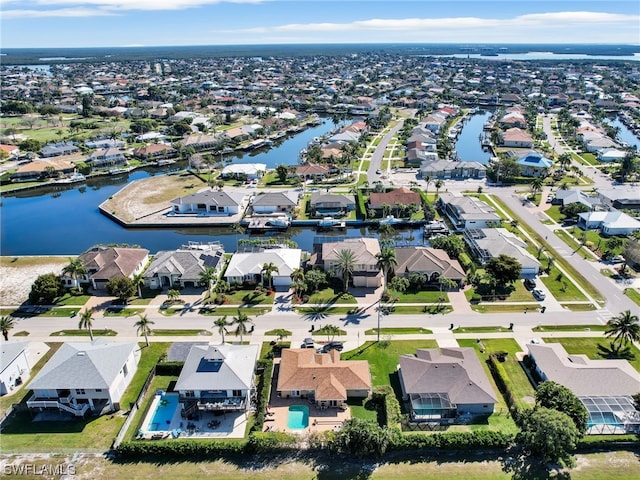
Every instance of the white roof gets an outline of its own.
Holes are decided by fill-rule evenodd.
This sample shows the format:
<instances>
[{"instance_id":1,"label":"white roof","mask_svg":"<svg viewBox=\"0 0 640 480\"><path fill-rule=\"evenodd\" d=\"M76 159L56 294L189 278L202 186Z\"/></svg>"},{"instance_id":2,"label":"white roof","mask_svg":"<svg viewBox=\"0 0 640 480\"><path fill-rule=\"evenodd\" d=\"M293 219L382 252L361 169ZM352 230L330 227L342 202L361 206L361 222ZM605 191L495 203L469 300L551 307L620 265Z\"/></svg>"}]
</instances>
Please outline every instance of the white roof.
<instances>
[{"instance_id":1,"label":"white roof","mask_svg":"<svg viewBox=\"0 0 640 480\"><path fill-rule=\"evenodd\" d=\"M237 174L244 174L251 175L266 171L266 164L260 163L248 163L246 164L233 164L227 165L222 169L222 175Z\"/></svg>"},{"instance_id":2,"label":"white roof","mask_svg":"<svg viewBox=\"0 0 640 480\"><path fill-rule=\"evenodd\" d=\"M302 249L284 249L268 249L261 252L235 253L230 261L225 273L225 277L242 277L249 274L260 275L264 264L267 263L273 263L278 269L273 276L288 277L295 269L300 267L302 253Z\"/></svg>"}]
</instances>

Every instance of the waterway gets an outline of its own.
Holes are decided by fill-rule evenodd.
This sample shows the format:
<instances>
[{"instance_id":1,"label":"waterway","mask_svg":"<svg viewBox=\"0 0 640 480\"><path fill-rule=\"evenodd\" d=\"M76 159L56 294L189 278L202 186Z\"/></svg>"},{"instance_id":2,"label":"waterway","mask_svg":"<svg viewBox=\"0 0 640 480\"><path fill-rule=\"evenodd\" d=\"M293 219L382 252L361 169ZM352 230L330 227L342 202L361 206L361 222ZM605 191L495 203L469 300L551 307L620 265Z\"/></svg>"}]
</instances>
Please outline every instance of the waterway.
<instances>
[{"instance_id":1,"label":"waterway","mask_svg":"<svg viewBox=\"0 0 640 480\"><path fill-rule=\"evenodd\" d=\"M455 149L459 159L462 161L475 161L483 164L487 164L491 157L489 152L483 150L479 137L483 132L483 127L486 122L491 116L491 112L486 111L471 116L466 119L462 130L455 144Z\"/></svg>"},{"instance_id":2,"label":"waterway","mask_svg":"<svg viewBox=\"0 0 640 480\"><path fill-rule=\"evenodd\" d=\"M125 244L142 246L154 253L160 250L173 249L190 241L206 242L220 241L227 251L235 251L239 238L249 238L245 235L237 235L224 228L144 229L125 229L98 212L98 205L122 188L128 182L176 169L175 165L161 169L140 170L119 176L90 180L85 185L67 186L3 195L0 211L0 252L3 256L22 255L76 255L97 244ZM299 150L315 137L323 135L334 127L330 120L321 125L308 129L282 142L278 147L252 155L245 155L233 162L266 163L271 169L282 163L291 165L297 162ZM300 248L311 252L316 232L312 229L301 229L293 228L282 236L296 242ZM423 244L420 230L399 230L394 236L396 244ZM377 236L376 231L365 228L352 228L340 234L331 232L328 236Z\"/></svg>"},{"instance_id":3,"label":"waterway","mask_svg":"<svg viewBox=\"0 0 640 480\"><path fill-rule=\"evenodd\" d=\"M626 125L621 122L617 116L615 119L610 119L606 118L605 121L610 125L619 129L617 137L620 141L624 142L632 147L634 146L640 151L640 139L634 135L632 131L628 129Z\"/></svg>"}]
</instances>

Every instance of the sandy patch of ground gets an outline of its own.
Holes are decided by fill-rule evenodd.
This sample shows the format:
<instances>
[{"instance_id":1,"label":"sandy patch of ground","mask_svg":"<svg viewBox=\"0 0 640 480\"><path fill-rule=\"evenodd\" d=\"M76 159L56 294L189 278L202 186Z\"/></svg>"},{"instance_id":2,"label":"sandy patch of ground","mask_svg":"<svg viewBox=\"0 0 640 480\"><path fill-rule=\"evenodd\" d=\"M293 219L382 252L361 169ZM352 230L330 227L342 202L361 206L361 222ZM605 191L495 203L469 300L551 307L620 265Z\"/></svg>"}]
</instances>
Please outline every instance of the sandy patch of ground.
<instances>
[{"instance_id":1,"label":"sandy patch of ground","mask_svg":"<svg viewBox=\"0 0 640 480\"><path fill-rule=\"evenodd\" d=\"M65 265L69 263L68 257L2 257L0 264L0 305L4 306L15 305L19 305L28 299L31 286L38 276L49 273L60 274Z\"/></svg>"},{"instance_id":2,"label":"sandy patch of ground","mask_svg":"<svg viewBox=\"0 0 640 480\"><path fill-rule=\"evenodd\" d=\"M127 222L133 222L139 219L170 208L170 202L175 198L195 193L200 190L207 187L206 183L194 175L186 173L167 175L159 175L131 182L102 204L102 208Z\"/></svg>"}]
</instances>

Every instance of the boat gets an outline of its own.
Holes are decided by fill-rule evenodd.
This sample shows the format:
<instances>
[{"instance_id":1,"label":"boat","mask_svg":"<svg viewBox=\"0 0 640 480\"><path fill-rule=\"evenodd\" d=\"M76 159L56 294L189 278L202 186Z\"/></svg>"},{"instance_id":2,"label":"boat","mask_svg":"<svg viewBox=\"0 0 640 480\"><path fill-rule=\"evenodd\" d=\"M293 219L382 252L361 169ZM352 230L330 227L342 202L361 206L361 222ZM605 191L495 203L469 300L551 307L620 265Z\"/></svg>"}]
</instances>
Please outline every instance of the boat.
<instances>
[{"instance_id":1,"label":"boat","mask_svg":"<svg viewBox=\"0 0 640 480\"><path fill-rule=\"evenodd\" d=\"M75 173L75 174L69 177L58 180L57 180L53 183L60 184L69 184L81 182L86 181L86 177L83 174L79 173Z\"/></svg>"},{"instance_id":2,"label":"boat","mask_svg":"<svg viewBox=\"0 0 640 480\"><path fill-rule=\"evenodd\" d=\"M255 232L278 231L287 230L291 223L290 217L285 216L270 218L255 218L251 220L247 226L247 229L251 232Z\"/></svg>"},{"instance_id":3,"label":"boat","mask_svg":"<svg viewBox=\"0 0 640 480\"><path fill-rule=\"evenodd\" d=\"M176 163L176 160L170 159L163 159L161 160L157 160L156 163L157 166L161 166L170 165Z\"/></svg>"},{"instance_id":4,"label":"boat","mask_svg":"<svg viewBox=\"0 0 640 480\"><path fill-rule=\"evenodd\" d=\"M403 221L404 220L395 218L393 215L389 215L379 221L380 226L381 225L385 224L392 225L396 224L403 223Z\"/></svg>"},{"instance_id":5,"label":"boat","mask_svg":"<svg viewBox=\"0 0 640 480\"><path fill-rule=\"evenodd\" d=\"M330 216L328 216L319 221L317 225L318 230L342 229L346 228L346 222L334 218Z\"/></svg>"},{"instance_id":6,"label":"boat","mask_svg":"<svg viewBox=\"0 0 640 480\"><path fill-rule=\"evenodd\" d=\"M133 169L130 167L126 167L124 168L118 168L110 169L109 172L110 175L116 175L128 173Z\"/></svg>"}]
</instances>

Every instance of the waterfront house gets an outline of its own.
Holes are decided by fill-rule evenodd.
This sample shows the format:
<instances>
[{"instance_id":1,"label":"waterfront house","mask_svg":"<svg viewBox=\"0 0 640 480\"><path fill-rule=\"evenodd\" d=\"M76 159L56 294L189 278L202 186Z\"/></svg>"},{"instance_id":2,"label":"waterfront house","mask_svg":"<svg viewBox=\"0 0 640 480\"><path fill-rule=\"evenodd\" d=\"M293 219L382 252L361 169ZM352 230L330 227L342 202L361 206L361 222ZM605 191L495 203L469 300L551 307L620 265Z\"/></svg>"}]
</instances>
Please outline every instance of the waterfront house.
<instances>
[{"instance_id":1,"label":"waterfront house","mask_svg":"<svg viewBox=\"0 0 640 480\"><path fill-rule=\"evenodd\" d=\"M233 192L228 192L210 189L206 189L199 192L183 197L177 198L171 201L172 209L173 214L197 215L230 216L238 214L244 201L244 195Z\"/></svg>"},{"instance_id":2,"label":"waterfront house","mask_svg":"<svg viewBox=\"0 0 640 480\"><path fill-rule=\"evenodd\" d=\"M533 137L527 132L517 127L506 130L502 135L502 145L506 147L531 148L533 147Z\"/></svg>"},{"instance_id":3,"label":"waterfront house","mask_svg":"<svg viewBox=\"0 0 640 480\"><path fill-rule=\"evenodd\" d=\"M394 275L401 277L408 277L413 273L419 273L425 275L427 284L437 284L439 278L446 278L455 282L460 286L466 277L464 270L458 261L450 258L445 250L419 246L410 246L395 248L397 264L394 268Z\"/></svg>"},{"instance_id":4,"label":"waterfront house","mask_svg":"<svg viewBox=\"0 0 640 480\"><path fill-rule=\"evenodd\" d=\"M28 342L9 342L3 341L0 345L0 395L4 395L12 392L17 387L24 383L28 379L31 369L28 357Z\"/></svg>"},{"instance_id":5,"label":"waterfront house","mask_svg":"<svg viewBox=\"0 0 640 480\"><path fill-rule=\"evenodd\" d=\"M108 148L106 149L100 149L93 152L91 154L87 160L87 163L91 164L93 168L100 168L108 166L120 165L126 163L126 158L121 150L114 148Z\"/></svg>"},{"instance_id":6,"label":"waterfront house","mask_svg":"<svg viewBox=\"0 0 640 480\"><path fill-rule=\"evenodd\" d=\"M200 284L200 275L207 269L213 269L218 276L224 264L224 249L221 244L204 244L186 245L176 250L158 252L143 275L147 287L154 289L184 287L195 287Z\"/></svg>"},{"instance_id":7,"label":"waterfront house","mask_svg":"<svg viewBox=\"0 0 640 480\"><path fill-rule=\"evenodd\" d=\"M456 161L439 160L433 161L423 161L420 167L420 173L422 178L439 179L462 179L471 178L480 179L486 177L486 167L478 162Z\"/></svg>"},{"instance_id":8,"label":"waterfront house","mask_svg":"<svg viewBox=\"0 0 640 480\"><path fill-rule=\"evenodd\" d=\"M408 206L408 205L413 204L419 207L423 204L419 193L413 191L409 188L405 187L401 187L384 193L371 192L369 199L369 208L379 211L382 210L384 205L389 205L393 210L398 205Z\"/></svg>"},{"instance_id":9,"label":"waterfront house","mask_svg":"<svg viewBox=\"0 0 640 480\"><path fill-rule=\"evenodd\" d=\"M20 154L20 150L18 146L9 144L0 144L0 151L4 152L6 154L8 159L10 159L17 158Z\"/></svg>"},{"instance_id":10,"label":"waterfront house","mask_svg":"<svg viewBox=\"0 0 640 480\"><path fill-rule=\"evenodd\" d=\"M326 353L318 353L313 349L283 349L278 373L277 386L277 395L283 398L305 398L312 402L319 408L345 408L348 398L367 398L371 395L372 387L372 381L368 360L342 360L338 351L334 349Z\"/></svg>"},{"instance_id":11,"label":"waterfront house","mask_svg":"<svg viewBox=\"0 0 640 480\"><path fill-rule=\"evenodd\" d=\"M222 344L220 345L193 345L190 350L174 388L179 394L179 400L182 405L182 416L187 416L200 410L217 412L234 411L245 411L250 409L252 395L256 392L254 384L256 363L259 350L259 345L236 345Z\"/></svg>"},{"instance_id":12,"label":"waterfront house","mask_svg":"<svg viewBox=\"0 0 640 480\"><path fill-rule=\"evenodd\" d=\"M531 177L544 177L548 175L549 171L553 166L553 161L534 151L531 151L518 158L516 162L520 167L522 176Z\"/></svg>"},{"instance_id":13,"label":"waterfront house","mask_svg":"<svg viewBox=\"0 0 640 480\"><path fill-rule=\"evenodd\" d=\"M335 272L339 256L341 251L347 250L352 252L354 259L354 269L351 275L352 282L354 287L359 287L376 288L381 286L383 281L383 276L382 272L378 267L378 260L376 256L380 253L380 245L378 239L374 238L347 238L341 241L335 242L326 242L317 246L316 251L316 263L322 266L326 272Z\"/></svg>"},{"instance_id":14,"label":"waterfront house","mask_svg":"<svg viewBox=\"0 0 640 480\"><path fill-rule=\"evenodd\" d=\"M407 354L399 356L398 374L403 396L413 421L422 421L452 423L458 418L492 414L498 399L484 370L473 348L467 347L456 347L437 349L417 349L415 355Z\"/></svg>"},{"instance_id":15,"label":"waterfront house","mask_svg":"<svg viewBox=\"0 0 640 480\"><path fill-rule=\"evenodd\" d=\"M139 158L143 160L155 160L164 158L173 157L177 155L177 150L170 145L161 143L153 144L146 145L142 147L136 148L133 152L134 157Z\"/></svg>"},{"instance_id":16,"label":"waterfront house","mask_svg":"<svg viewBox=\"0 0 640 480\"><path fill-rule=\"evenodd\" d=\"M604 149L598 150L597 155L598 160L602 162L621 162L626 156L628 152L614 148L608 149Z\"/></svg>"},{"instance_id":17,"label":"waterfront house","mask_svg":"<svg viewBox=\"0 0 640 480\"><path fill-rule=\"evenodd\" d=\"M42 158L20 165L15 172L10 175L11 180L22 181L35 180L47 177L59 177L71 175L76 172L76 168L75 164L68 160L60 158Z\"/></svg>"},{"instance_id":18,"label":"waterfront house","mask_svg":"<svg viewBox=\"0 0 640 480\"><path fill-rule=\"evenodd\" d=\"M599 229L603 235L611 236L618 235L626 236L640 230L640 221L639 221L623 212L615 210L613 211L595 211L580 213L578 216L578 226L583 229Z\"/></svg>"},{"instance_id":19,"label":"waterfront house","mask_svg":"<svg viewBox=\"0 0 640 480\"><path fill-rule=\"evenodd\" d=\"M327 177L332 169L328 166L324 165L308 163L304 163L306 164L296 166L294 176L301 178L304 180L313 180L317 181Z\"/></svg>"},{"instance_id":20,"label":"waterfront house","mask_svg":"<svg viewBox=\"0 0 640 480\"><path fill-rule=\"evenodd\" d=\"M181 147L191 147L197 151L215 149L220 143L220 139L214 135L196 134L192 134L184 138L180 141Z\"/></svg>"},{"instance_id":21,"label":"waterfront house","mask_svg":"<svg viewBox=\"0 0 640 480\"><path fill-rule=\"evenodd\" d=\"M293 282L291 275L293 271L301 266L302 258L302 250L289 248L275 248L273 249L268 249L258 252L238 252L234 253L225 271L225 280L230 283L237 283L256 284L259 280L264 282L263 275L263 265L273 263L278 269L271 274L271 283L275 288L282 287L288 288Z\"/></svg>"},{"instance_id":22,"label":"waterfront house","mask_svg":"<svg viewBox=\"0 0 640 480\"><path fill-rule=\"evenodd\" d=\"M449 219L458 232L471 228L476 229L483 228L487 228L493 225L500 225L501 219L492 207L477 198L464 196L456 193L449 192L445 192L439 195L438 203L438 207Z\"/></svg>"},{"instance_id":23,"label":"waterfront house","mask_svg":"<svg viewBox=\"0 0 640 480\"><path fill-rule=\"evenodd\" d=\"M221 172L222 178L233 178L240 179L255 180L263 177L266 171L266 164L261 163L239 164L233 164L225 165Z\"/></svg>"},{"instance_id":24,"label":"waterfront house","mask_svg":"<svg viewBox=\"0 0 640 480\"><path fill-rule=\"evenodd\" d=\"M309 212L311 216L320 217L328 216L339 217L347 215L351 211L355 209L355 201L351 195L345 195L328 193L317 191L319 192L313 192L309 201Z\"/></svg>"},{"instance_id":25,"label":"waterfront house","mask_svg":"<svg viewBox=\"0 0 640 480\"><path fill-rule=\"evenodd\" d=\"M141 248L107 247L99 246L94 247L80 255L79 258L87 272L78 276L77 281L80 285L85 284L89 284L93 289L100 290L105 289L108 281L114 278L132 278L143 271L148 262L149 256L149 251ZM63 284L70 287L76 286L74 279L68 276L63 276L62 279Z\"/></svg>"},{"instance_id":26,"label":"waterfront house","mask_svg":"<svg viewBox=\"0 0 640 480\"><path fill-rule=\"evenodd\" d=\"M514 234L503 228L482 228L480 229L469 229L465 231L463 237L471 252L474 257L479 262L484 265L491 259L503 254L516 259L521 264L521 278L531 278L535 276L539 273L540 263L526 250L527 244Z\"/></svg>"},{"instance_id":27,"label":"waterfront house","mask_svg":"<svg viewBox=\"0 0 640 480\"><path fill-rule=\"evenodd\" d=\"M48 144L43 147L40 152L40 156L46 158L59 156L66 155L70 155L79 152L79 148L75 146L72 142L62 142L58 143Z\"/></svg>"},{"instance_id":28,"label":"waterfront house","mask_svg":"<svg viewBox=\"0 0 640 480\"><path fill-rule=\"evenodd\" d=\"M426 162L433 162L438 160L438 156L437 152L433 152L415 148L408 148L406 151L405 160L406 166L411 167L415 167L420 165Z\"/></svg>"},{"instance_id":29,"label":"waterfront house","mask_svg":"<svg viewBox=\"0 0 640 480\"><path fill-rule=\"evenodd\" d=\"M86 140L85 143L86 147L93 149L106 149L113 148L117 149L121 148L125 146L124 142L120 140L109 138L97 138L99 139Z\"/></svg>"},{"instance_id":30,"label":"waterfront house","mask_svg":"<svg viewBox=\"0 0 640 480\"><path fill-rule=\"evenodd\" d=\"M512 110L501 117L499 121L500 126L507 128L517 128L522 129L526 128L527 124L526 119L524 115L521 111L517 110Z\"/></svg>"},{"instance_id":31,"label":"waterfront house","mask_svg":"<svg viewBox=\"0 0 640 480\"><path fill-rule=\"evenodd\" d=\"M27 407L34 413L48 409L69 413L77 417L84 417L88 412L99 414L130 407L119 403L127 387L130 383L137 369L140 356L140 347L135 343L107 343L103 338L92 342L72 343L64 343L27 386L34 392L27 402Z\"/></svg>"},{"instance_id":32,"label":"waterfront house","mask_svg":"<svg viewBox=\"0 0 640 480\"><path fill-rule=\"evenodd\" d=\"M585 355L569 354L560 343L549 343L545 344L527 344L528 353L536 371L543 381L553 381L571 390L585 406L589 414L588 423L588 433L628 433L640 431L640 413L635 409L632 396L640 391L640 375L627 360L617 359L592 360Z\"/></svg>"},{"instance_id":33,"label":"waterfront house","mask_svg":"<svg viewBox=\"0 0 640 480\"><path fill-rule=\"evenodd\" d=\"M291 213L297 205L298 199L298 193L293 191L286 191L284 192L273 192L261 193L256 196L251 203L253 211L256 214Z\"/></svg>"}]
</instances>

